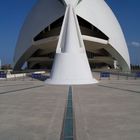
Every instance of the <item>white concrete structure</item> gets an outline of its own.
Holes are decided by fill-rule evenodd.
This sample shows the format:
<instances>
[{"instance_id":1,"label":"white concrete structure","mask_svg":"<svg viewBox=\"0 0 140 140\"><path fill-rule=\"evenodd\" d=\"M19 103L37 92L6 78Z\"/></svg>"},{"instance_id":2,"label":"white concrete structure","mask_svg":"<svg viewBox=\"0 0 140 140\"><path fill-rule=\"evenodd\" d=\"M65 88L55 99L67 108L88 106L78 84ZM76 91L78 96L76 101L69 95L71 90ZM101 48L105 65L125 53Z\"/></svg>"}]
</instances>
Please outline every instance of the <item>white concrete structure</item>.
<instances>
[{"instance_id":1,"label":"white concrete structure","mask_svg":"<svg viewBox=\"0 0 140 140\"><path fill-rule=\"evenodd\" d=\"M97 81L96 80L92 78L92 74L91 73L90 68L86 54L85 47L82 38L79 25L78 26L78 22L73 5L72 3L68 3L61 31L57 47L56 52L54 63L51 74L51 78L45 82L48 84L61 84L65 85L86 84L90 84L97 83Z\"/></svg>"},{"instance_id":2,"label":"white concrete structure","mask_svg":"<svg viewBox=\"0 0 140 140\"><path fill-rule=\"evenodd\" d=\"M72 50L76 50L76 48L71 50L70 51L70 47L63 45L66 44L73 45L73 43L78 43L74 47L80 47L80 50L84 45L87 53L88 58L91 68L97 65L108 65L112 67L114 66L114 59L118 62L120 68L124 71L128 71L130 68L130 62L129 55L127 47L123 33L119 24L116 18L111 10L104 0L38 0L38 1L29 14L21 30L17 44L14 60L14 69L17 70L21 69L21 68L26 61L29 69L42 69L47 68L51 69L53 63L55 52L56 52L55 58L59 58L54 62L59 61L63 55L64 57L63 48L65 51L65 53L72 53ZM68 26L69 34L62 30L66 30L64 23L69 25L72 20L66 22L64 18L68 18L66 13L68 8L66 8L69 3L73 8L75 21L70 24L76 24L77 28L71 31ZM76 51L79 56L75 54L74 59L79 59L79 63L81 59L80 52L82 52L78 50ZM76 68L77 67L80 69L74 60L71 60L74 65L70 67ZM85 65L89 72L87 61L84 55L82 59L85 59L86 64L82 64L83 66ZM57 55L61 47L63 47L61 57ZM67 71L65 68L65 73L69 72L67 67ZM73 33L72 37L68 37L68 36ZM87 76L91 75L87 71ZM62 39L66 36L68 39ZM57 77L59 75L53 74ZM66 35L60 35L64 33ZM55 63L53 67L55 69ZM81 71L83 70L81 67ZM77 32L74 31L77 30Z\"/></svg>"}]
</instances>

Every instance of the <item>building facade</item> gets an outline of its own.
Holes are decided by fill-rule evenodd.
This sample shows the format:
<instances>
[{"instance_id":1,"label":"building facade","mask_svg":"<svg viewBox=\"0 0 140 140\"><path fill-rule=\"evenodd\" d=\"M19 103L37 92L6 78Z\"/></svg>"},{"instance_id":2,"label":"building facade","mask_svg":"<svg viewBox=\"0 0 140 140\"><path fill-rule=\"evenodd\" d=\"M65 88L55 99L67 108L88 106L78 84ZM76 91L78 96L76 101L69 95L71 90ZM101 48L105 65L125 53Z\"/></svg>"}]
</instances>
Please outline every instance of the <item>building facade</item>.
<instances>
[{"instance_id":1,"label":"building facade","mask_svg":"<svg viewBox=\"0 0 140 140\"><path fill-rule=\"evenodd\" d=\"M91 68L101 68L105 66L109 66L110 68L114 68L114 62L117 62L118 67L124 71L129 71L130 67L130 60L128 50L124 36L121 28L115 16L112 11L109 7L104 0L70 0L74 2L74 6L75 12L77 17L85 47L89 62ZM56 49L66 9L66 5L67 1L61 0L38 0L37 2L28 15L24 23L20 32L15 51L14 60L14 70L21 70L22 66L27 63L27 69L51 69L56 51Z\"/></svg>"}]
</instances>

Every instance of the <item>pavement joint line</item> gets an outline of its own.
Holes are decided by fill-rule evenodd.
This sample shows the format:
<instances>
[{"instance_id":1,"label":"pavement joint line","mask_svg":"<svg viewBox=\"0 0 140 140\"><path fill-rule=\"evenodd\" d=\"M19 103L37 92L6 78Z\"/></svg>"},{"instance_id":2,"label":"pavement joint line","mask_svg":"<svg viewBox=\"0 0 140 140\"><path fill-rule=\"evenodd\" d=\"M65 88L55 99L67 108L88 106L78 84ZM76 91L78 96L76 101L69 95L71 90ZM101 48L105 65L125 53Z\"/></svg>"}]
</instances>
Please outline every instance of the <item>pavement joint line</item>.
<instances>
[{"instance_id":1,"label":"pavement joint line","mask_svg":"<svg viewBox=\"0 0 140 140\"><path fill-rule=\"evenodd\" d=\"M0 87L4 87L17 86L23 86L21 85L25 86L23 85L28 85L30 84L15 84L13 85L0 85ZM32 84L29 85L33 85L34 84Z\"/></svg>"},{"instance_id":2,"label":"pavement joint line","mask_svg":"<svg viewBox=\"0 0 140 140\"><path fill-rule=\"evenodd\" d=\"M38 86L34 86L26 88L16 89L18 90L5 91L0 93L0 95L10 93L21 91L27 90L35 88L44 87L44 85L40 85Z\"/></svg>"},{"instance_id":3,"label":"pavement joint line","mask_svg":"<svg viewBox=\"0 0 140 140\"><path fill-rule=\"evenodd\" d=\"M111 84L115 85L113 84L122 85L129 85L140 86L140 84L136 84L128 83L108 83Z\"/></svg>"},{"instance_id":4,"label":"pavement joint line","mask_svg":"<svg viewBox=\"0 0 140 140\"><path fill-rule=\"evenodd\" d=\"M114 87L103 85L99 85L97 86L108 88L114 89L118 90L131 92L136 93L138 93L139 95L140 91L136 91L127 89L125 89Z\"/></svg>"}]
</instances>

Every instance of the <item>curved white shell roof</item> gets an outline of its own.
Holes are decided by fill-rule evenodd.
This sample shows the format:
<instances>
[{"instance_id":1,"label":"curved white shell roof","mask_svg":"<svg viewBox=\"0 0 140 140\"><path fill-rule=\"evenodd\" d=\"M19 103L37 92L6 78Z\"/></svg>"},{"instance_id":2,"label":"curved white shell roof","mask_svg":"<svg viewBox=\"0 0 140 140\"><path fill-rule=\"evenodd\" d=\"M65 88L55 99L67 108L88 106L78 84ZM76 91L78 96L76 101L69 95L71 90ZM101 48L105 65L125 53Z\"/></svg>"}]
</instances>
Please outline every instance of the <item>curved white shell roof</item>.
<instances>
[{"instance_id":1,"label":"curved white shell roof","mask_svg":"<svg viewBox=\"0 0 140 140\"><path fill-rule=\"evenodd\" d=\"M128 64L129 69L130 67L130 60L128 50L123 33L119 24L115 16L112 11L109 7L104 0L82 0L76 8L76 11L77 15L78 15L86 20L95 26L99 29L105 34L109 37L109 43L123 58L127 64L124 64L124 62L122 62L125 67L127 67Z\"/></svg>"},{"instance_id":2,"label":"curved white shell roof","mask_svg":"<svg viewBox=\"0 0 140 140\"><path fill-rule=\"evenodd\" d=\"M65 11L65 7L57 0L38 0L38 1L29 14L26 19L20 32L19 38L17 44L15 52L14 61L14 65L18 67L20 67L20 64L23 63L25 57L23 58L21 58L24 53L31 47L33 42L33 38L41 31L53 22L59 18L64 15Z\"/></svg>"},{"instance_id":3,"label":"curved white shell roof","mask_svg":"<svg viewBox=\"0 0 140 140\"><path fill-rule=\"evenodd\" d=\"M73 4L75 8L75 13L92 24L105 34L109 38L108 45L109 47L107 49L119 62L122 66L124 70L129 70L130 66L130 60L128 51L124 36L120 26L116 18L111 10L104 0L66 0L66 3L70 3L69 2ZM64 0L38 0L37 4L33 7L32 11L29 14L21 30L17 44L15 52L14 61L14 66L16 67L20 67L25 60L26 59L26 55L31 55L32 52L31 52L27 54L26 53L31 47L33 43L33 38L41 31L50 24L65 14L65 12L66 6L61 3Z\"/></svg>"}]
</instances>

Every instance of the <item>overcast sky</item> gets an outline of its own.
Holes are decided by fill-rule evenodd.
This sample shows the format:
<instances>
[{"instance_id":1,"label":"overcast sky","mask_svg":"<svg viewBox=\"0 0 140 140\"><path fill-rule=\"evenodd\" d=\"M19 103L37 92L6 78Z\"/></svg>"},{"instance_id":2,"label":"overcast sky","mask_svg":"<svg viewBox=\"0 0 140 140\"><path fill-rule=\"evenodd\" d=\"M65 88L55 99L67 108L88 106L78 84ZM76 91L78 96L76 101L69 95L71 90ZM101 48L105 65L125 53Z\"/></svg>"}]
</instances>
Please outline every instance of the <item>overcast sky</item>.
<instances>
[{"instance_id":1,"label":"overcast sky","mask_svg":"<svg viewBox=\"0 0 140 140\"><path fill-rule=\"evenodd\" d=\"M31 9L34 4L35 4L36 0L0 0L0 59L2 60L2 64L8 63L12 63L13 61L14 50L16 46L16 43L20 29L25 19L25 18ZM140 0L106 0L108 4L111 8L115 14L119 21L123 30L129 50L132 65L133 64L140 64L140 13L140 7L139 9L140 4Z\"/></svg>"}]
</instances>

